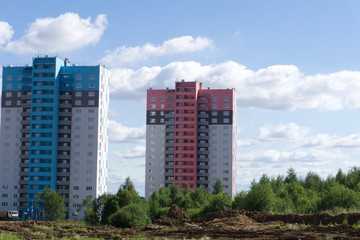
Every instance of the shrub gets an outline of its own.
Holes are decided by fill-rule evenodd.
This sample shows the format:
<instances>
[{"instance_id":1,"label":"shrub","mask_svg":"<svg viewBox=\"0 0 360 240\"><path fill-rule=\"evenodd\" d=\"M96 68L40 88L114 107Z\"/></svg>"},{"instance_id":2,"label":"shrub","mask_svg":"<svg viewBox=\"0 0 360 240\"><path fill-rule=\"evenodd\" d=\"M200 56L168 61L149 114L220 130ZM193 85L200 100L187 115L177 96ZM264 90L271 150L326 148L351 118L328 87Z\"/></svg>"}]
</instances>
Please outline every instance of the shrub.
<instances>
[{"instance_id":1,"label":"shrub","mask_svg":"<svg viewBox=\"0 0 360 240\"><path fill-rule=\"evenodd\" d=\"M122 228L129 227L127 228L136 227L143 227L151 223L150 217L147 214L147 210L145 206L141 204L130 204L120 209L114 214L109 217L110 224L116 227L124 227Z\"/></svg>"}]
</instances>

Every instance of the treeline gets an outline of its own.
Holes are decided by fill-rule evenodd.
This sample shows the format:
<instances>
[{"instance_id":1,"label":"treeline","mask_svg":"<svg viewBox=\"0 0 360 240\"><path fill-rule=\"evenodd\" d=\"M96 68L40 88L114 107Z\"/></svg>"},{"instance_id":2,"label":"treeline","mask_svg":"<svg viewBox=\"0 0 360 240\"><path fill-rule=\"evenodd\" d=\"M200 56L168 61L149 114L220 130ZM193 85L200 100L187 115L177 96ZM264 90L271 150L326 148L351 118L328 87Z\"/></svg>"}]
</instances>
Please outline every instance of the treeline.
<instances>
[{"instance_id":1,"label":"treeline","mask_svg":"<svg viewBox=\"0 0 360 240\"><path fill-rule=\"evenodd\" d=\"M330 176L322 180L317 173L309 172L305 178L298 178L294 169L289 169L286 177L280 176L273 178L263 175L258 182L252 181L250 190L240 192L233 199L223 191L221 180L216 181L213 192L211 193L199 188L191 192L187 186L182 192L175 184L168 189L162 188L154 192L148 201L138 195L133 184L128 177L116 194L104 194L94 200L86 199L81 207L86 207L85 220L90 225L101 225L110 224L117 227L128 227L145 226L155 220L166 215L171 205L175 204L185 209L188 215L192 218L204 216L208 213L230 209L242 209L250 211L259 211L277 213L311 213L333 209L337 207L348 209L360 207L360 168L354 167L346 174L339 170L335 177Z\"/></svg>"}]
</instances>

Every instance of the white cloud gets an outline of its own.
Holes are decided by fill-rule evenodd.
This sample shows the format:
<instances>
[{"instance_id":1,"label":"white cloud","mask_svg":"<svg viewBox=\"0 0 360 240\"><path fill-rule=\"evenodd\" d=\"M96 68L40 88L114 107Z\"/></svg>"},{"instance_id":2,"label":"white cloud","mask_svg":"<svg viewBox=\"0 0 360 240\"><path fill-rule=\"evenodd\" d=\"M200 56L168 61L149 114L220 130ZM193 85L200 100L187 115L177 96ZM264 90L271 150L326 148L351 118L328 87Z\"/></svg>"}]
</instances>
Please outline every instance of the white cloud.
<instances>
[{"instance_id":1,"label":"white cloud","mask_svg":"<svg viewBox=\"0 0 360 240\"><path fill-rule=\"evenodd\" d=\"M114 120L109 120L109 140L112 142L125 142L143 139L145 138L146 129L145 126L141 127L142 128L129 127L125 126L121 123Z\"/></svg>"},{"instance_id":2,"label":"white cloud","mask_svg":"<svg viewBox=\"0 0 360 240\"><path fill-rule=\"evenodd\" d=\"M111 155L120 158L145 158L145 146L141 145L139 145L132 148L131 149L124 152L114 151L109 154Z\"/></svg>"},{"instance_id":3,"label":"white cloud","mask_svg":"<svg viewBox=\"0 0 360 240\"><path fill-rule=\"evenodd\" d=\"M320 150L312 149L308 151L281 152L277 150L256 151L243 154L238 154L237 158L240 165L243 163L251 163L257 165L261 165L265 163L279 163L283 164L291 162L292 163L311 163L324 161L324 159L330 161L344 157L343 155L337 152L322 151ZM250 165L247 166L250 167Z\"/></svg>"},{"instance_id":4,"label":"white cloud","mask_svg":"<svg viewBox=\"0 0 360 240\"><path fill-rule=\"evenodd\" d=\"M165 66L143 67L137 70L125 68L112 68L111 82L112 96L119 99L132 98L145 102L146 90L149 87L161 89L168 87L173 88L175 79L184 79L187 81L197 81L202 82L204 87L219 88L235 88L237 92L237 103L239 107L254 109L263 109L285 111L292 111L296 109L316 109L326 111L332 111L347 108L358 108L360 105L358 100L360 95L360 72L350 71L345 71L329 74L305 76L296 66L290 65L277 65L253 71L238 63L231 61L213 65L202 65L199 63L191 61L192 62L172 62Z\"/></svg>"},{"instance_id":5,"label":"white cloud","mask_svg":"<svg viewBox=\"0 0 360 240\"><path fill-rule=\"evenodd\" d=\"M5 44L10 41L14 33L13 28L6 22L0 21L0 46L4 45Z\"/></svg>"},{"instance_id":6,"label":"white cloud","mask_svg":"<svg viewBox=\"0 0 360 240\"><path fill-rule=\"evenodd\" d=\"M308 138L304 140L301 144L303 147L316 147L337 148L359 148L360 146L360 133L356 133L358 134L352 134L347 136L341 137L334 135L336 136L332 136L325 134L318 134L314 136Z\"/></svg>"},{"instance_id":7,"label":"white cloud","mask_svg":"<svg viewBox=\"0 0 360 240\"><path fill-rule=\"evenodd\" d=\"M300 126L292 122L288 124L286 124L280 123L276 125L266 125L262 127L260 127L259 132L256 138L257 139L261 141L285 141L298 140L303 138L304 136L308 134L309 130L309 128L304 127L300 127Z\"/></svg>"},{"instance_id":8,"label":"white cloud","mask_svg":"<svg viewBox=\"0 0 360 240\"><path fill-rule=\"evenodd\" d=\"M181 37L175 38L165 41L164 41L162 45L158 46L148 43L142 46L130 47L122 46L113 51L109 51L106 56L100 61L110 66L120 66L127 63L131 63L139 61L146 60L152 57L166 56L180 53L191 52L199 51L212 46L212 40L204 37L183 36Z\"/></svg>"},{"instance_id":9,"label":"white cloud","mask_svg":"<svg viewBox=\"0 0 360 240\"><path fill-rule=\"evenodd\" d=\"M31 23L25 34L20 39L9 42L4 49L8 51L21 54L28 53L35 53L39 52L48 53L52 53L65 52L84 47L91 44L96 44L100 39L107 25L107 20L106 16L102 14L97 16L95 21L92 24L90 17L85 19L84 18L80 18L78 14L69 12L61 15L56 18L49 17L36 19L35 22Z\"/></svg>"}]
</instances>

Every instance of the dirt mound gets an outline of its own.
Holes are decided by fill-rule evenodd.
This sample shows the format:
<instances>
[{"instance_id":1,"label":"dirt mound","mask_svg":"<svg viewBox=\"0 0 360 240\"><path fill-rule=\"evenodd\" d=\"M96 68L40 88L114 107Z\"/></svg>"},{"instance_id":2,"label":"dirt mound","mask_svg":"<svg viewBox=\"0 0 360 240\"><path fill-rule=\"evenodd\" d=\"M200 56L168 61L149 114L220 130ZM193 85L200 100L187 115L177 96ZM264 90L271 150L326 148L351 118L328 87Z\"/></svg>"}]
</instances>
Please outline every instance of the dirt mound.
<instances>
[{"instance_id":1,"label":"dirt mound","mask_svg":"<svg viewBox=\"0 0 360 240\"><path fill-rule=\"evenodd\" d=\"M354 213L342 214L334 216L330 215L326 213L304 214L274 214L252 211L254 212L245 212L245 215L250 218L251 218L257 222L261 223L277 221L280 221L284 223L294 224L295 223L299 224L314 225L344 224L345 223L352 225L358 223L360 220L360 213Z\"/></svg>"},{"instance_id":2,"label":"dirt mound","mask_svg":"<svg viewBox=\"0 0 360 240\"><path fill-rule=\"evenodd\" d=\"M183 220L187 221L190 220L189 216L186 214L184 209L177 206L178 205L173 204L170 208L168 213L167 216L169 218L177 219L179 220Z\"/></svg>"},{"instance_id":3,"label":"dirt mound","mask_svg":"<svg viewBox=\"0 0 360 240\"><path fill-rule=\"evenodd\" d=\"M189 222L190 220L189 216L186 214L184 209L177 206L178 205L173 204L170 208L166 217L162 218L159 219L155 221L156 224L161 225L174 226L181 225L186 222Z\"/></svg>"}]
</instances>

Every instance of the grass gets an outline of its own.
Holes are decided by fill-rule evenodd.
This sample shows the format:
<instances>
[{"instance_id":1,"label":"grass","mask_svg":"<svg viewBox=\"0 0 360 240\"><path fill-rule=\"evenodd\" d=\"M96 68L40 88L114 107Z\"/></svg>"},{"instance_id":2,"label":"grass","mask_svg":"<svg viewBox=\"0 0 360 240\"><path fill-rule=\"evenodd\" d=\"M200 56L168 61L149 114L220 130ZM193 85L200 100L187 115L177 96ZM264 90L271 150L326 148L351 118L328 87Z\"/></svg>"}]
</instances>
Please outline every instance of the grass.
<instances>
[{"instance_id":1,"label":"grass","mask_svg":"<svg viewBox=\"0 0 360 240\"><path fill-rule=\"evenodd\" d=\"M21 240L23 239L19 237L15 234L5 233L6 234L1 233L0 236L0 240Z\"/></svg>"}]
</instances>

